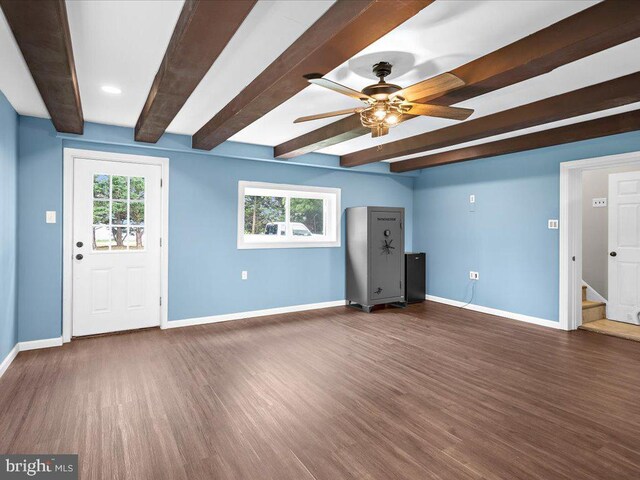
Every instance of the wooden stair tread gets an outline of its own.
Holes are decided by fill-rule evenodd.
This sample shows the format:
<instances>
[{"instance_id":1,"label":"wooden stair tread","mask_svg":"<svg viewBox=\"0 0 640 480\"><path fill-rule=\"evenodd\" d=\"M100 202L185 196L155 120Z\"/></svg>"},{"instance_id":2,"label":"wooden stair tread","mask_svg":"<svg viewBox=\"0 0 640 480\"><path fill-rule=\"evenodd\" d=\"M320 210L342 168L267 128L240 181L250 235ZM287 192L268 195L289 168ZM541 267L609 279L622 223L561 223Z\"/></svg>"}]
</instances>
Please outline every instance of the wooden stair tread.
<instances>
[{"instance_id":1,"label":"wooden stair tread","mask_svg":"<svg viewBox=\"0 0 640 480\"><path fill-rule=\"evenodd\" d=\"M582 302L582 310L589 309L603 306L607 305L603 302L601 302L585 300L583 301Z\"/></svg>"}]
</instances>

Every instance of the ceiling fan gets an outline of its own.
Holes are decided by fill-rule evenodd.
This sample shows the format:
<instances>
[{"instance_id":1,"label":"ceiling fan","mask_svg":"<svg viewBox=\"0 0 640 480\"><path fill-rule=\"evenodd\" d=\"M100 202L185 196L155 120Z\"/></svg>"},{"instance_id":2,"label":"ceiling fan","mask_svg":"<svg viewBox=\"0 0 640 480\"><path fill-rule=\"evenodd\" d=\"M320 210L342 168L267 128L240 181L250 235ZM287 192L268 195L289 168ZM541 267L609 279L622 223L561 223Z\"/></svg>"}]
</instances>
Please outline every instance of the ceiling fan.
<instances>
[{"instance_id":1,"label":"ceiling fan","mask_svg":"<svg viewBox=\"0 0 640 480\"><path fill-rule=\"evenodd\" d=\"M377 137L385 135L389 132L389 128L397 125L405 114L438 117L459 120L465 120L473 113L473 109L437 105L422 103L415 103L414 100L435 95L441 95L449 91L465 85L464 81L450 73L444 73L405 88L385 82L384 78L391 74L392 64L382 61L373 66L373 73L379 78L379 82L365 87L361 92L324 78L321 74L315 73L303 75L309 82L364 102L365 106L300 117L293 122L296 123L355 113L359 114L363 126L371 129L372 137Z\"/></svg>"}]
</instances>

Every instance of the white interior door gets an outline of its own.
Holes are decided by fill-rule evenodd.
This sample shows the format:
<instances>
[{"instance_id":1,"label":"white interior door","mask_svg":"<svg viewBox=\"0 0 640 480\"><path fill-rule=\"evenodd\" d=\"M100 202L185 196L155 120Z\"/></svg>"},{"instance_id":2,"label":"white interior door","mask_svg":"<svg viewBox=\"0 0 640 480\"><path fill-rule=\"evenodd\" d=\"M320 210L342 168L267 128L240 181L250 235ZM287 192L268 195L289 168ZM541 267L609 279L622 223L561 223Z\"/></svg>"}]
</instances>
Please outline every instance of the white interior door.
<instances>
[{"instance_id":1,"label":"white interior door","mask_svg":"<svg viewBox=\"0 0 640 480\"><path fill-rule=\"evenodd\" d=\"M79 336L156 326L160 325L161 269L161 166L75 158L74 163L73 223L73 284L72 307L73 316L72 335Z\"/></svg>"},{"instance_id":2,"label":"white interior door","mask_svg":"<svg viewBox=\"0 0 640 480\"><path fill-rule=\"evenodd\" d=\"M613 320L636 324L640 324L637 314L640 307L640 171L615 174L609 175L609 259L608 287L609 293L607 308L608 317Z\"/></svg>"}]
</instances>

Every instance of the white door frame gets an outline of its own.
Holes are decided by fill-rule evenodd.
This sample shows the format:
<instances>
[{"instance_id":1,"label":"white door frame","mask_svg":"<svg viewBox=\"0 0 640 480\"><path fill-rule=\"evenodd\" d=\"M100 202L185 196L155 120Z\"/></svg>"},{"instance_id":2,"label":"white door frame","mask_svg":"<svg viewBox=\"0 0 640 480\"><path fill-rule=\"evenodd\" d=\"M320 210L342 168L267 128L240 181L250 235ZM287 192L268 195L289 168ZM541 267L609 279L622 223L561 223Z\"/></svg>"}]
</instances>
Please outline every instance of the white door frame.
<instances>
[{"instance_id":1,"label":"white door frame","mask_svg":"<svg viewBox=\"0 0 640 480\"><path fill-rule=\"evenodd\" d=\"M640 151L623 154L606 156L560 163L560 235L559 270L560 274L559 285L559 324L561 329L568 330L576 330L581 323L582 301L581 293L582 273L582 172L589 170L595 170L628 165L636 163L640 166Z\"/></svg>"},{"instance_id":2,"label":"white door frame","mask_svg":"<svg viewBox=\"0 0 640 480\"><path fill-rule=\"evenodd\" d=\"M161 195L161 217L162 221L161 232L162 238L160 267L162 304L160 310L160 328L167 328L168 318L168 217L169 159L164 157L156 157L128 154L123 154L90 150L64 148L63 185L63 319L62 331L63 342L70 342L72 336L73 316L72 312L73 272L73 240L74 162L75 158L104 161L133 163L160 166L162 182Z\"/></svg>"}]
</instances>

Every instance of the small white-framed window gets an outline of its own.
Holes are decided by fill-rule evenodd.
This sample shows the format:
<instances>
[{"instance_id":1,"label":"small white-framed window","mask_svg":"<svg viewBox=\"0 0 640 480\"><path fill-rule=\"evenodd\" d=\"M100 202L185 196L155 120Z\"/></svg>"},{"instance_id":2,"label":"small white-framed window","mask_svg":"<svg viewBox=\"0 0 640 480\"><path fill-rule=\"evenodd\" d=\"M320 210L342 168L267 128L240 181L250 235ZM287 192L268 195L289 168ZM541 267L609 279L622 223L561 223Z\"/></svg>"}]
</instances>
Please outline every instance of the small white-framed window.
<instances>
[{"instance_id":1,"label":"small white-framed window","mask_svg":"<svg viewBox=\"0 0 640 480\"><path fill-rule=\"evenodd\" d=\"M238 185L238 229L237 248L242 249L275 248L336 247L340 247L340 189L310 186L277 184L258 182L240 181Z\"/></svg>"}]
</instances>

